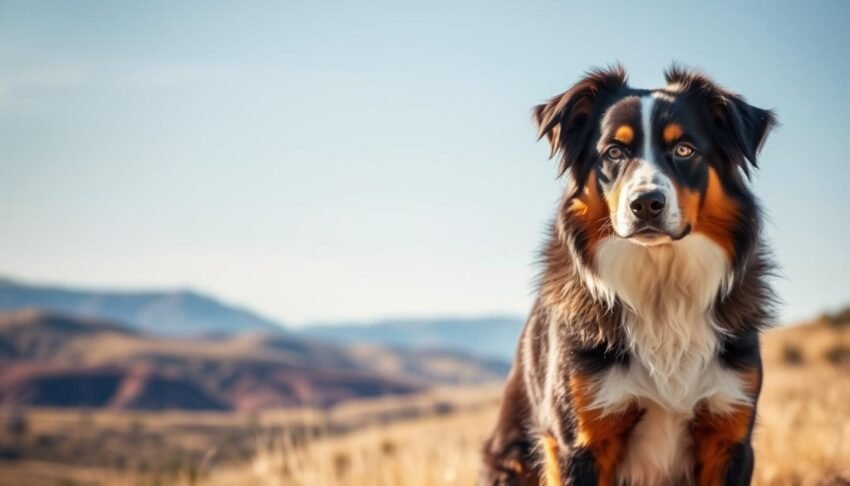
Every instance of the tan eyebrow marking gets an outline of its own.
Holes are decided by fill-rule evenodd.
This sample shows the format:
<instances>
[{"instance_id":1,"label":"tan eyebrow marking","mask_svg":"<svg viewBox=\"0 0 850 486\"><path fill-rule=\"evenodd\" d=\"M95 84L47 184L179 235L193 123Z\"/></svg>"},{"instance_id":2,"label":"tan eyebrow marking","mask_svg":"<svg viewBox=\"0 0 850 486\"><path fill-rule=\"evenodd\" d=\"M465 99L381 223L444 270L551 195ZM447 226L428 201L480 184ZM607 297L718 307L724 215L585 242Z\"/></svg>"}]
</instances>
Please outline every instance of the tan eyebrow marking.
<instances>
[{"instance_id":1,"label":"tan eyebrow marking","mask_svg":"<svg viewBox=\"0 0 850 486\"><path fill-rule=\"evenodd\" d=\"M622 125L617 128L614 137L614 139L622 143L627 144L631 144L634 139L634 131L631 126L627 125Z\"/></svg>"},{"instance_id":2,"label":"tan eyebrow marking","mask_svg":"<svg viewBox=\"0 0 850 486\"><path fill-rule=\"evenodd\" d=\"M664 128L663 133L663 138L665 143L669 144L681 137L683 133L683 129L679 124L675 123L670 123Z\"/></svg>"}]
</instances>

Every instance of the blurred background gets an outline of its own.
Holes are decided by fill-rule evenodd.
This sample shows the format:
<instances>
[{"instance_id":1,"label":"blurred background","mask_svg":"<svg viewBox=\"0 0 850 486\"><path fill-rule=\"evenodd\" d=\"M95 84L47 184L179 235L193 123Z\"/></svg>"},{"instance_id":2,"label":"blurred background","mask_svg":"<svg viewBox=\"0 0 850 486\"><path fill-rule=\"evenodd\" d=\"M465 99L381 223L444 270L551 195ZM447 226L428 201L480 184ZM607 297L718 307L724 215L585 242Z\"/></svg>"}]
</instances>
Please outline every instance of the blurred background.
<instances>
[{"instance_id":1,"label":"blurred background","mask_svg":"<svg viewBox=\"0 0 850 486\"><path fill-rule=\"evenodd\" d=\"M850 123L849 3L837 0L805 4L676 3L468 2L22 2L0 0L0 484L355 484L396 485L472 484L481 442L492 426L518 334L533 298L536 254L563 187L530 121L530 107L567 88L588 68L620 61L636 87L661 87L663 69L675 60L700 68L759 107L777 109L781 125L767 141L754 184L768 215L767 236L783 269L774 283L782 299L781 326L765 336L766 381L756 438L758 484L850 484L850 255L849 162L844 143Z\"/></svg>"}]
</instances>

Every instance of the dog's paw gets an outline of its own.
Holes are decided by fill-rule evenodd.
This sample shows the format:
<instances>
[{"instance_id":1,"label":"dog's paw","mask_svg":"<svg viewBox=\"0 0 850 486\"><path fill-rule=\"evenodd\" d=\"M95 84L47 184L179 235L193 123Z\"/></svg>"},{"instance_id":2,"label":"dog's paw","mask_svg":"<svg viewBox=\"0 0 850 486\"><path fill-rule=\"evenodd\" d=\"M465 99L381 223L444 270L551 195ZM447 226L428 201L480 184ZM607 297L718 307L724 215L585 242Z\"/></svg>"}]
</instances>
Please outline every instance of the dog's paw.
<instances>
[{"instance_id":1,"label":"dog's paw","mask_svg":"<svg viewBox=\"0 0 850 486\"><path fill-rule=\"evenodd\" d=\"M509 464L513 461L505 461L508 463L503 466L485 466L479 475L478 486L521 486L527 483L523 479L523 475L522 467L519 463L513 464Z\"/></svg>"},{"instance_id":2,"label":"dog's paw","mask_svg":"<svg viewBox=\"0 0 850 486\"><path fill-rule=\"evenodd\" d=\"M484 446L482 467L478 481L478 486L539 486L539 481L535 470L532 465L534 461L531 444L524 440L519 440L510 436L506 437L498 435L489 439Z\"/></svg>"},{"instance_id":3,"label":"dog's paw","mask_svg":"<svg viewBox=\"0 0 850 486\"><path fill-rule=\"evenodd\" d=\"M518 450L508 450L497 458L491 457L485 463L479 477L478 486L539 486L539 481L534 470L523 462L523 454Z\"/></svg>"}]
</instances>

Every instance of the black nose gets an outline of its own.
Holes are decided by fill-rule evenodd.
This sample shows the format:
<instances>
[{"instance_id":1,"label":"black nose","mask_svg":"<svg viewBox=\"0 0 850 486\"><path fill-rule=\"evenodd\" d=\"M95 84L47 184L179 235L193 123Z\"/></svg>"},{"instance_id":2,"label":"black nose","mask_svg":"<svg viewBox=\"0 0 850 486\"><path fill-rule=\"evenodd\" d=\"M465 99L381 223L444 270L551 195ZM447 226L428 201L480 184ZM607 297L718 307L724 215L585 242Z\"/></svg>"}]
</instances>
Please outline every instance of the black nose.
<instances>
[{"instance_id":1,"label":"black nose","mask_svg":"<svg viewBox=\"0 0 850 486\"><path fill-rule=\"evenodd\" d=\"M637 218L641 220L649 220L654 218L661 214L665 206L666 199L663 193L659 191L651 191L638 195L630 204L630 209Z\"/></svg>"}]
</instances>

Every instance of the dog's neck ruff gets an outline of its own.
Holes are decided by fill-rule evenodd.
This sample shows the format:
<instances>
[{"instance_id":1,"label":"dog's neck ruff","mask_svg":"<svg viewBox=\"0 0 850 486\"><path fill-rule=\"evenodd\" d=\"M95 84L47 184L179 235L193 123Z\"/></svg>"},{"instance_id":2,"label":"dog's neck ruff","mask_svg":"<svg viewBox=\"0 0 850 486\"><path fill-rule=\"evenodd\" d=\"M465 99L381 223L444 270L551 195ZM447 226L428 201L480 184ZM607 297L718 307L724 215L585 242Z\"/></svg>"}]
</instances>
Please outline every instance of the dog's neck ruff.
<instances>
[{"instance_id":1,"label":"dog's neck ruff","mask_svg":"<svg viewBox=\"0 0 850 486\"><path fill-rule=\"evenodd\" d=\"M722 248L706 237L692 234L679 241L660 246L646 247L618 237L610 237L600 242L595 259L596 275L588 281L592 293L607 305L612 306L619 302L623 308L623 328L627 341L628 352L638 362L634 365L644 367L653 382L657 398L670 408L683 408L692 406L690 398L696 391L692 389L698 377L713 360L719 347L718 338L722 331L712 320L712 307L718 295L723 295L732 283L729 259Z\"/></svg>"}]
</instances>

